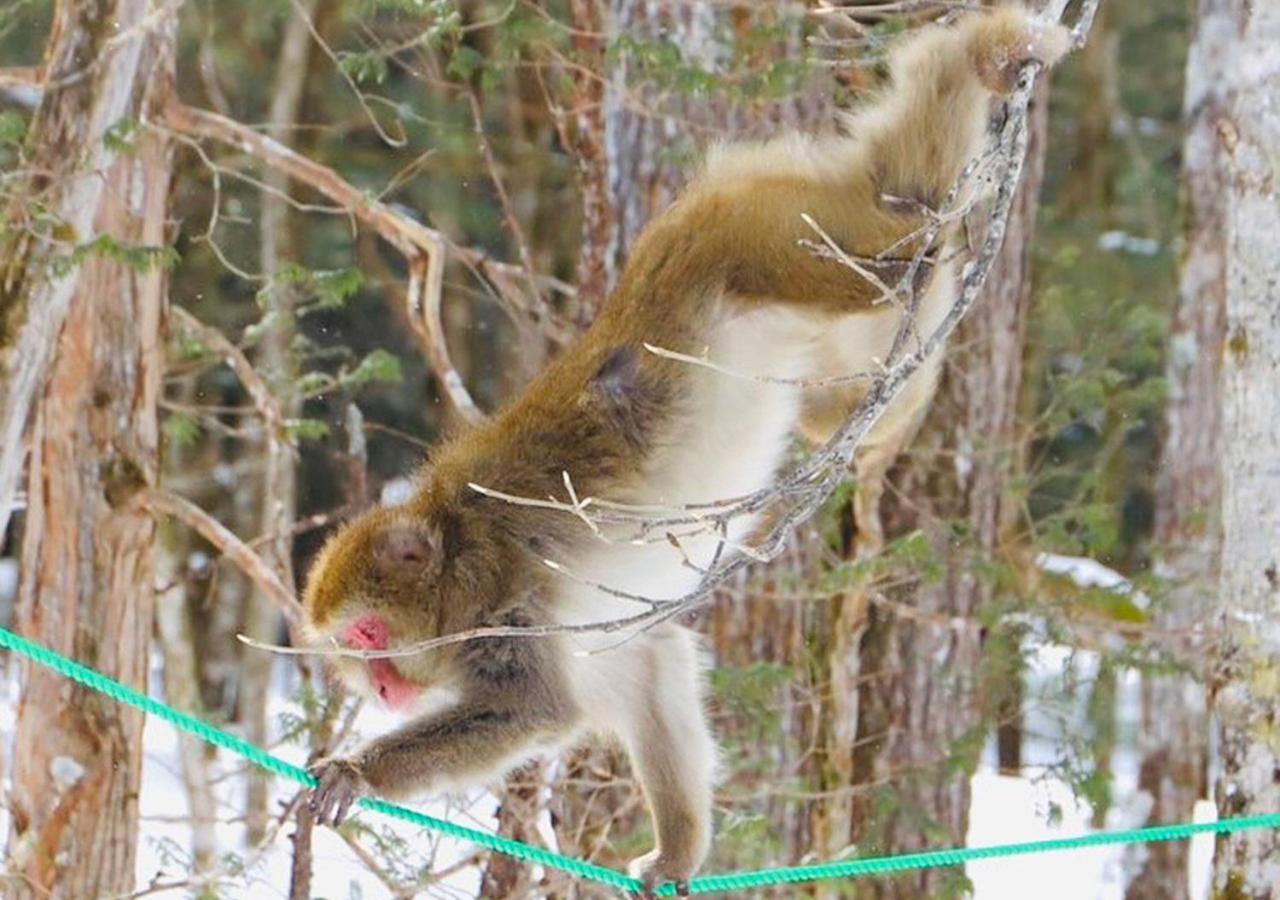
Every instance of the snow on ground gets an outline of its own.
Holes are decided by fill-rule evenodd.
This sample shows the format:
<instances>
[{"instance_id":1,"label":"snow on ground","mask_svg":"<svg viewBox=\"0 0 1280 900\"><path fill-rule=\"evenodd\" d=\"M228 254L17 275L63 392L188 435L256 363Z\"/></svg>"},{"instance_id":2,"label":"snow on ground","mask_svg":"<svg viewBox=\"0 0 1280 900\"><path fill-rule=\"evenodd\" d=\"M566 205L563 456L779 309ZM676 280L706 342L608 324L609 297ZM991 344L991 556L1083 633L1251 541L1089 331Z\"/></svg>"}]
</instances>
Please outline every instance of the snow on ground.
<instances>
[{"instance_id":1,"label":"snow on ground","mask_svg":"<svg viewBox=\"0 0 1280 900\"><path fill-rule=\"evenodd\" d=\"M1037 900L1120 900L1124 894L1123 872L1139 864L1139 855L1122 847L1099 847L988 860L968 864L967 873L975 888L974 900L1024 900L1033 886ZM1082 836L1094 832L1090 826L1091 808L1076 801L1068 785L1056 778L1010 777L984 769L972 779L973 794L967 844L977 846ZM1213 839L1208 834L1192 838L1189 870L1193 897L1208 898ZM1197 806L1195 821L1213 821L1216 811L1211 802L1203 801ZM1135 827L1133 822L1108 819L1107 829ZM1050 808L1061 808L1061 817L1055 825L1047 824Z\"/></svg>"},{"instance_id":2,"label":"snow on ground","mask_svg":"<svg viewBox=\"0 0 1280 900\"><path fill-rule=\"evenodd\" d=\"M1075 799L1068 784L1050 773L1062 733L1076 724L1033 714L1027 717L1026 773L1016 778L995 773L990 752L973 780L973 800L968 842L972 846L1030 841L1090 834L1091 809ZM1122 897L1123 872L1139 863L1140 848L1102 847L978 862L967 867L978 900L1022 900L1033 887L1038 900L1111 900ZM144 735L144 779L140 803L143 821L137 869L139 889L157 883L181 882L186 876L190 837L175 729L159 720L148 720ZM314 897L379 899L390 896L386 887L356 860L348 846L329 829L317 829L314 836ZM1121 675L1118 712L1122 737L1114 761L1116 800L1106 822L1108 829L1136 827L1145 816L1145 804L1136 791L1136 759L1124 735L1136 724L1138 695L1135 676ZM284 837L293 831L290 823L269 850L222 882L222 896L271 898L287 896L291 844ZM359 813L371 827L406 841L410 863L422 865L434 855L433 870L465 858L472 848L369 813ZM414 805L422 811L484 829L491 828L497 801L482 791L465 803L437 801ZM1091 657L1048 648L1035 657L1029 695L1033 696L1037 683L1061 678L1065 666L1087 671ZM244 791L243 768L228 754L219 750L215 771L223 775L217 787L221 809L231 819ZM1207 897L1213 839L1204 835L1192 841L1191 874L1195 897ZM479 875L469 866L434 886L425 896L446 898L474 896ZM243 848L243 825L234 822L218 825L218 845L247 861L253 855ZM17 699L16 666L10 665L8 676L0 679L0 722L12 722ZM373 735L390 724L390 719L376 710L365 710L358 723L361 731ZM275 692L274 715L291 712L290 685L282 679ZM301 748L285 744L274 751L295 764L304 762ZM274 781L275 801L292 797L294 785ZM1214 806L1204 801L1197 810L1197 821L1212 819ZM8 833L8 813L0 807L0 836ZM12 734L5 729L3 755L9 756ZM171 891L152 896L182 896L186 891Z\"/></svg>"},{"instance_id":3,"label":"snow on ground","mask_svg":"<svg viewBox=\"0 0 1280 900\"><path fill-rule=\"evenodd\" d=\"M189 868L190 828L182 821L186 808L176 729L157 719L148 719L144 734L144 775L140 806L143 823L137 866L138 887L182 881ZM218 846L235 852L250 866L223 882L225 895L268 899L288 896L292 845L286 838L294 829L289 822L271 846L261 854L245 848L245 830L241 822L218 824ZM313 831L313 897L376 899L391 896L387 887L359 861L345 842L331 829L318 828ZM358 811L353 815L389 840L406 842L408 862L419 867L433 859L432 870L447 868L469 855L473 848L373 813ZM413 804L420 812L490 831L497 804L492 794L481 791L468 798L450 798ZM224 775L217 790L220 814L231 820L243 804L245 781L241 761L225 751L219 751L216 771ZM480 876L474 867L468 867L433 886L426 896L445 898L475 896ZM395 718L371 707L361 712L357 731L373 736L395 726ZM298 715L299 709L287 700L297 686L277 677L271 712L273 722L287 714ZM299 789L294 783L273 779L272 812L278 812ZM274 754L297 766L305 765L305 750L297 744L285 743L273 748ZM158 693L158 672L153 672L153 693ZM162 892L158 896L182 897L182 892Z\"/></svg>"}]
</instances>

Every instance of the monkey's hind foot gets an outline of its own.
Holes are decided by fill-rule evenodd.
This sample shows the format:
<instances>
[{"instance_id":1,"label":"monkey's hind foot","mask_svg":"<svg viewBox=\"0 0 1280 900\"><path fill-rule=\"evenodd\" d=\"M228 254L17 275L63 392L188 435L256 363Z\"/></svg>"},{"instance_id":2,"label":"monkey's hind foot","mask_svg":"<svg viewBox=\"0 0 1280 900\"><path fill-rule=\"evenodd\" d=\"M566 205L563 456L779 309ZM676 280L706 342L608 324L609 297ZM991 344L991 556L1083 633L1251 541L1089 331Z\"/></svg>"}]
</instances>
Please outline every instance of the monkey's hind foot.
<instances>
[{"instance_id":1,"label":"monkey's hind foot","mask_svg":"<svg viewBox=\"0 0 1280 900\"><path fill-rule=\"evenodd\" d=\"M690 891L689 882L685 881L678 881L672 882L662 881L658 881L652 884L647 884L637 893L630 895L644 900L655 900L659 896L656 892L658 888L665 884L670 883L674 884L675 890L674 896L681 897L686 897L690 896Z\"/></svg>"},{"instance_id":2,"label":"monkey's hind foot","mask_svg":"<svg viewBox=\"0 0 1280 900\"><path fill-rule=\"evenodd\" d=\"M333 758L322 760L311 767L308 772L318 781L307 802L317 824L323 825L328 824L335 828L342 824L357 799L368 792L368 785L355 762L347 759Z\"/></svg>"},{"instance_id":3,"label":"monkey's hind foot","mask_svg":"<svg viewBox=\"0 0 1280 900\"><path fill-rule=\"evenodd\" d=\"M656 896L655 892L657 888L669 882L674 883L676 896L689 896L688 880L692 873L693 867L683 864L663 855L657 849L632 861L627 867L630 875L640 880L643 886L638 896L649 900Z\"/></svg>"},{"instance_id":4,"label":"monkey's hind foot","mask_svg":"<svg viewBox=\"0 0 1280 900\"><path fill-rule=\"evenodd\" d=\"M970 52L980 78L987 88L998 95L1007 95L1015 88L1021 66L1029 62L1038 61L1051 68L1070 48L1070 32L1060 24L1035 18L1022 9L1006 8L987 14L974 17L966 23L971 29Z\"/></svg>"}]
</instances>

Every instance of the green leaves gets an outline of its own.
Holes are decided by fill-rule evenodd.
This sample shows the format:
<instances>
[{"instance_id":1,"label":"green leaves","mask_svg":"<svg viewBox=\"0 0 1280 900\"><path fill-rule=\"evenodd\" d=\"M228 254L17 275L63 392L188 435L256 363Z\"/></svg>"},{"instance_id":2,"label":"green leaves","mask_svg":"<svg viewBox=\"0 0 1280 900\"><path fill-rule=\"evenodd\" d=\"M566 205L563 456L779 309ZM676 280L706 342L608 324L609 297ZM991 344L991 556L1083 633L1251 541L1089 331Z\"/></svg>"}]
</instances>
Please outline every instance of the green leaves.
<instances>
[{"instance_id":1,"label":"green leaves","mask_svg":"<svg viewBox=\"0 0 1280 900\"><path fill-rule=\"evenodd\" d=\"M273 278L256 293L255 297L260 308L268 311L278 305L275 301L276 295L283 291L292 291L294 295L293 312L299 316L304 316L317 311L343 307L357 292L363 284L363 276L359 269L347 268L328 270L312 270L290 262Z\"/></svg>"},{"instance_id":2,"label":"green leaves","mask_svg":"<svg viewBox=\"0 0 1280 900\"><path fill-rule=\"evenodd\" d=\"M470 81L485 65L485 57L477 51L466 45L458 45L450 57L447 69L449 76L462 81Z\"/></svg>"},{"instance_id":3,"label":"green leaves","mask_svg":"<svg viewBox=\"0 0 1280 900\"><path fill-rule=\"evenodd\" d=\"M292 441L307 440L319 440L327 437L330 432L328 424L320 420L304 418L286 420L284 424L286 434Z\"/></svg>"},{"instance_id":4,"label":"green leaves","mask_svg":"<svg viewBox=\"0 0 1280 900\"><path fill-rule=\"evenodd\" d=\"M27 127L27 122L22 116L15 112L9 111L0 111L0 147L7 146L19 146L25 138Z\"/></svg>"},{"instance_id":5,"label":"green leaves","mask_svg":"<svg viewBox=\"0 0 1280 900\"><path fill-rule=\"evenodd\" d=\"M53 256L49 262L51 272L55 278L66 277L76 270L86 259L97 256L119 263L140 274L144 274L157 267L170 268L180 259L177 252L172 246L155 246L122 244L109 235L103 234L92 240L75 247L70 253Z\"/></svg>"},{"instance_id":6,"label":"green leaves","mask_svg":"<svg viewBox=\"0 0 1280 900\"><path fill-rule=\"evenodd\" d=\"M202 431L199 421L195 416L186 412L172 411L165 417L162 427L163 434L166 441L171 447L180 448L192 446L197 442L201 435Z\"/></svg>"},{"instance_id":7,"label":"green leaves","mask_svg":"<svg viewBox=\"0 0 1280 900\"><path fill-rule=\"evenodd\" d=\"M351 51L342 51L337 54L338 63L340 70L358 84L372 83L381 84L385 81L388 73L387 57L382 52L376 51L355 52Z\"/></svg>"},{"instance_id":8,"label":"green leaves","mask_svg":"<svg viewBox=\"0 0 1280 900\"><path fill-rule=\"evenodd\" d=\"M138 122L131 118L122 118L108 127L103 134L103 144L110 150L117 153L125 154L132 153L136 148L136 142L138 131Z\"/></svg>"},{"instance_id":9,"label":"green leaves","mask_svg":"<svg viewBox=\"0 0 1280 900\"><path fill-rule=\"evenodd\" d=\"M359 387L372 382L400 383L402 376L402 365L399 358L386 350L378 349L368 354L346 378L346 385L353 387Z\"/></svg>"}]
</instances>

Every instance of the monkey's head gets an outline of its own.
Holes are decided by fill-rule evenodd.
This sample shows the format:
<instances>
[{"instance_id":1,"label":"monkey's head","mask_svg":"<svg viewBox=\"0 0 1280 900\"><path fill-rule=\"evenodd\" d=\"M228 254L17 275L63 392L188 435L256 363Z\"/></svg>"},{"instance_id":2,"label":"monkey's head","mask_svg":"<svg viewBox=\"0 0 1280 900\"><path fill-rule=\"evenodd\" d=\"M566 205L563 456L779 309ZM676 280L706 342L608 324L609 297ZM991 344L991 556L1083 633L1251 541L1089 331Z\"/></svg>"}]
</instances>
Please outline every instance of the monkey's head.
<instances>
[{"instance_id":1,"label":"monkey's head","mask_svg":"<svg viewBox=\"0 0 1280 900\"><path fill-rule=\"evenodd\" d=\"M474 625L481 611L499 608L504 594L500 550L490 537L467 534L466 523L456 516L401 507L376 509L346 524L329 540L311 569L304 597L305 623L309 636L320 644L335 641L343 647L362 650L395 649ZM449 687L454 649L446 647L412 655L380 659L332 658L339 674L349 685L396 710L409 710L431 686Z\"/></svg>"}]
</instances>

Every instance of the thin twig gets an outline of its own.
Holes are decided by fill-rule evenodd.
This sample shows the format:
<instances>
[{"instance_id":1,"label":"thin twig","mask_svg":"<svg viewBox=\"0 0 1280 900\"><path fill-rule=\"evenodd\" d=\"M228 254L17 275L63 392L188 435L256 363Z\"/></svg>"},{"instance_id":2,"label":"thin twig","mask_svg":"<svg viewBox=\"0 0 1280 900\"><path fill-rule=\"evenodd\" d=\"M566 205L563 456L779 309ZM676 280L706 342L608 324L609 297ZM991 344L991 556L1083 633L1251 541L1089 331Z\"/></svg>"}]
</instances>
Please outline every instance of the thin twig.
<instances>
[{"instance_id":1,"label":"thin twig","mask_svg":"<svg viewBox=\"0 0 1280 900\"><path fill-rule=\"evenodd\" d=\"M290 623L297 623L301 617L301 607L293 593L280 579L272 566L247 544L201 508L187 499L171 492L154 488L140 492L137 502L154 514L172 516L192 528L217 548L249 577L266 595L276 602Z\"/></svg>"},{"instance_id":2,"label":"thin twig","mask_svg":"<svg viewBox=\"0 0 1280 900\"><path fill-rule=\"evenodd\" d=\"M193 336L205 347L224 360L244 387L272 434L278 436L284 433L284 417L278 400L244 353L237 347L218 329L203 323L192 314L181 307L173 305L170 311L179 327Z\"/></svg>"},{"instance_id":3,"label":"thin twig","mask_svg":"<svg viewBox=\"0 0 1280 900\"><path fill-rule=\"evenodd\" d=\"M410 288L406 297L416 333L422 338L434 371L452 405L469 421L476 422L483 418L449 358L440 317L440 303L446 242L439 233L357 189L332 169L301 156L284 145L233 120L210 111L193 108L173 99L162 110L162 124L190 137L219 141L250 155L314 189L349 211L356 220L373 229L406 257L410 271Z\"/></svg>"}]
</instances>

